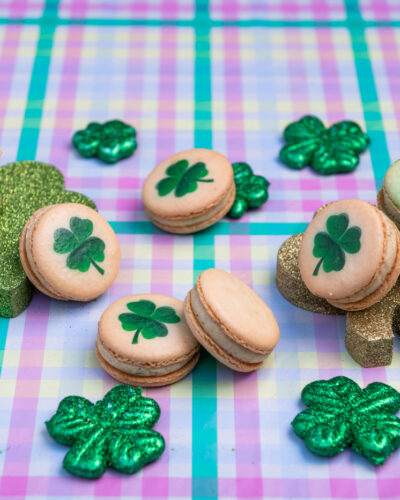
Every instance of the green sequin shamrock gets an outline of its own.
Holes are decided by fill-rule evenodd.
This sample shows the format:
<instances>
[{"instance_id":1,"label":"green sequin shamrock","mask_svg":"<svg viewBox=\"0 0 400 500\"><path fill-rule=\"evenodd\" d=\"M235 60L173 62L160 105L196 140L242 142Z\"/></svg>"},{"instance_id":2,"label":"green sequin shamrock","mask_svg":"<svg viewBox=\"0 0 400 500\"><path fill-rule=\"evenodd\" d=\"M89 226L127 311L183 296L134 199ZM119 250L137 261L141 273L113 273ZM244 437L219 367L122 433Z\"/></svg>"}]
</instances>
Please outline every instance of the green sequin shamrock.
<instances>
[{"instance_id":1,"label":"green sequin shamrock","mask_svg":"<svg viewBox=\"0 0 400 500\"><path fill-rule=\"evenodd\" d=\"M305 442L310 451L322 456L332 456L342 451L349 446L375 464L380 465L400 446L400 419L392 414L400 410L400 393L384 383L374 382L362 389L352 380L342 375L328 380L321 380L310 383L303 390L301 396L302 400L309 408L298 414L292 422L293 429Z\"/></svg>"},{"instance_id":2,"label":"green sequin shamrock","mask_svg":"<svg viewBox=\"0 0 400 500\"><path fill-rule=\"evenodd\" d=\"M288 125L284 131L284 137L287 143L280 151L280 160L293 169L301 169L308 165L321 174L326 175L353 171L359 163L359 155L367 149L370 142L368 137L355 122L349 121L338 122L327 129L317 117L310 115Z\"/></svg>"},{"instance_id":3,"label":"green sequin shamrock","mask_svg":"<svg viewBox=\"0 0 400 500\"><path fill-rule=\"evenodd\" d=\"M210 183L215 181L212 179L203 179L208 175L208 171L204 162L197 162L189 168L189 164L188 160L183 159L169 166L166 170L167 177L157 183L156 188L160 196L165 196L174 191L175 197L181 197L189 193L196 191L198 187L198 182Z\"/></svg>"},{"instance_id":4,"label":"green sequin shamrock","mask_svg":"<svg viewBox=\"0 0 400 500\"><path fill-rule=\"evenodd\" d=\"M257 208L263 205L268 199L268 188L270 184L264 177L253 174L253 169L246 163L242 162L238 162L232 164L236 189L236 194L234 202L228 214L229 217L236 219L241 218L249 208Z\"/></svg>"},{"instance_id":5,"label":"green sequin shamrock","mask_svg":"<svg viewBox=\"0 0 400 500\"><path fill-rule=\"evenodd\" d=\"M75 133L72 141L74 146L81 155L86 158L97 157L104 162L109 163L113 163L131 156L137 148L136 131L133 127L119 120L112 120L101 124L95 122L89 123L85 130L80 130Z\"/></svg>"},{"instance_id":6,"label":"green sequin shamrock","mask_svg":"<svg viewBox=\"0 0 400 500\"><path fill-rule=\"evenodd\" d=\"M314 239L313 257L320 258L312 275L317 276L322 263L324 272L328 273L332 271L338 271L342 270L345 264L345 253L354 254L360 250L361 246L360 237L361 239L361 228L357 226L348 227L349 223L349 216L345 213L329 216L326 223L327 232L318 232Z\"/></svg>"},{"instance_id":7,"label":"green sequin shamrock","mask_svg":"<svg viewBox=\"0 0 400 500\"><path fill-rule=\"evenodd\" d=\"M53 248L55 252L62 254L69 253L66 263L69 268L73 270L78 270L82 272L87 272L92 264L99 273L103 275L105 271L95 262L104 262L104 256L105 244L103 240L97 237L91 236L93 232L93 223L88 219L82 219L78 217L71 217L70 222L70 230L63 228L59 228L55 231Z\"/></svg>"},{"instance_id":8,"label":"green sequin shamrock","mask_svg":"<svg viewBox=\"0 0 400 500\"><path fill-rule=\"evenodd\" d=\"M179 323L180 318L172 307L166 306L157 307L152 301L146 300L127 303L127 307L132 313L123 313L118 316L122 324L122 328L127 331L136 331L131 344L138 344L140 332L145 339L152 339L156 337L164 337L168 334L168 330L164 323L170 324Z\"/></svg>"},{"instance_id":9,"label":"green sequin shamrock","mask_svg":"<svg viewBox=\"0 0 400 500\"><path fill-rule=\"evenodd\" d=\"M52 438L62 444L72 446L63 460L63 467L72 474L88 478L97 478L104 474L108 466L127 474L135 473L144 466L160 457L166 447L162 436L151 429L160 418L160 408L155 400L142 397L141 389L123 385L117 385L105 395L103 399L94 404L82 397L76 396L70 396L63 399L60 403L56 412L50 420L46 422L47 429Z\"/></svg>"}]
</instances>

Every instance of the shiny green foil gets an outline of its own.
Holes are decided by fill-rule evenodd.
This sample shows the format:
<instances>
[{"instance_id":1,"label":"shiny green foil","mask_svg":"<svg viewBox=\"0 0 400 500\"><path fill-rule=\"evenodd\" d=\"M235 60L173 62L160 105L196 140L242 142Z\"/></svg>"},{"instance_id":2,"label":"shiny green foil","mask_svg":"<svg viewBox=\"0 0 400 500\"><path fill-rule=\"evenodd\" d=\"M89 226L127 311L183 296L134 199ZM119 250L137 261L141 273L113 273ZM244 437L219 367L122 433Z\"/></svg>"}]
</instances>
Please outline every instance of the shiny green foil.
<instances>
[{"instance_id":1,"label":"shiny green foil","mask_svg":"<svg viewBox=\"0 0 400 500\"><path fill-rule=\"evenodd\" d=\"M75 133L72 141L74 146L81 155L86 158L97 157L104 162L109 163L113 163L131 156L137 148L136 131L133 127L119 120L112 120L102 124L91 122L84 130L80 130Z\"/></svg>"},{"instance_id":2,"label":"shiny green foil","mask_svg":"<svg viewBox=\"0 0 400 500\"><path fill-rule=\"evenodd\" d=\"M9 164L0 168L0 316L7 317L14 317L21 313L28 306L32 293L32 287L23 270L19 256L19 239L27 219L37 210L48 205L69 202L80 203L96 209L95 204L88 198L82 194L65 190L63 174L53 166L44 163L33 161L23 161Z\"/></svg>"},{"instance_id":3,"label":"shiny green foil","mask_svg":"<svg viewBox=\"0 0 400 500\"><path fill-rule=\"evenodd\" d=\"M288 125L284 131L284 138L287 144L280 150L280 160L293 169L301 169L308 165L320 174L325 175L350 172L354 170L359 163L359 155L367 149L370 143L368 136L363 132L357 123L350 121L341 121L326 129L324 125L317 117L309 115L304 117L299 120Z\"/></svg>"},{"instance_id":4,"label":"shiny green foil","mask_svg":"<svg viewBox=\"0 0 400 500\"><path fill-rule=\"evenodd\" d=\"M82 397L76 396L70 396L65 398L60 402L57 411L51 419L45 423L49 434L58 442L65 445L71 446L63 461L63 467L72 474L87 478L100 478L109 466L125 474L133 474L147 464L152 462L159 458L165 449L164 437L151 429L160 418L160 408L155 400L141 396L142 389L124 385L117 385L105 395L103 399L94 404Z\"/></svg>"},{"instance_id":5,"label":"shiny green foil","mask_svg":"<svg viewBox=\"0 0 400 500\"><path fill-rule=\"evenodd\" d=\"M234 202L228 214L229 217L236 219L242 217L249 208L257 208L264 204L268 199L268 188L270 184L264 177L253 174L252 168L246 163L242 162L232 164L236 189L236 194Z\"/></svg>"},{"instance_id":6,"label":"shiny green foil","mask_svg":"<svg viewBox=\"0 0 400 500\"><path fill-rule=\"evenodd\" d=\"M328 380L321 380L310 383L303 389L301 397L304 404L309 407L296 416L292 423L293 429L304 441L309 450L318 455L330 457L339 453L349 446L375 464L380 466L400 445L400 419L392 414L400 410L400 393L384 383L374 382L362 389L352 380L342 375Z\"/></svg>"}]
</instances>

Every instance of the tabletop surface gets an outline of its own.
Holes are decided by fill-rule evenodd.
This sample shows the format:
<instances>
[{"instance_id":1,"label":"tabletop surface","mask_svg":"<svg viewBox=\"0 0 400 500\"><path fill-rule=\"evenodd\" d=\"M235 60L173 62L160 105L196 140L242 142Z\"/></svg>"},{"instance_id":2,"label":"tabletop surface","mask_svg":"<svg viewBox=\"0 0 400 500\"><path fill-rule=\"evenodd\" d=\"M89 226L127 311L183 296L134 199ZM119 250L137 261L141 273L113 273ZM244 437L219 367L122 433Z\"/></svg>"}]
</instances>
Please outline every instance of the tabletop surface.
<instances>
[{"instance_id":1,"label":"tabletop surface","mask_svg":"<svg viewBox=\"0 0 400 500\"><path fill-rule=\"evenodd\" d=\"M83 192L95 201L101 214L110 221L122 246L122 264L117 280L103 296L89 304L57 302L36 292L27 311L13 320L0 319L0 497L8 499L185 498L259 499L400 498L400 452L395 452L383 467L376 467L350 449L331 459L315 457L291 429L290 422L303 407L299 398L302 387L311 381L343 374L364 385L372 381L383 381L400 390L400 357L397 338L392 366L364 370L349 356L344 345L345 317L320 316L296 308L282 298L275 285L276 253L286 237L304 230L314 211L324 203L343 198L357 198L374 203L386 169L399 155L400 106L398 96L400 88L400 3L395 0L113 0L1 0L0 9L0 145L3 150L2 164L24 159L36 159L56 165L65 175L67 188ZM253 287L275 313L282 333L276 350L256 373L236 374L204 353L192 374L173 386L144 391L159 402L163 412L156 428L168 442L164 456L132 477L110 470L96 482L69 476L60 466L68 448L53 442L43 426L65 395L81 395L95 402L116 384L98 365L94 352L98 318L110 302L130 293L156 292L183 299L200 271L212 267L228 270ZM271 182L268 204L236 221L225 219L202 233L176 237L155 229L145 216L141 200L141 186L155 164L175 152L193 147L212 148L225 154L231 162L245 161ZM358 122L371 138L370 150L362 155L359 167L352 174L320 177L308 169L293 171L277 161L284 126L310 112L330 124L347 118ZM91 121L102 121L120 117L137 128L139 146L133 157L112 166L78 157L71 147L71 135Z\"/></svg>"}]
</instances>

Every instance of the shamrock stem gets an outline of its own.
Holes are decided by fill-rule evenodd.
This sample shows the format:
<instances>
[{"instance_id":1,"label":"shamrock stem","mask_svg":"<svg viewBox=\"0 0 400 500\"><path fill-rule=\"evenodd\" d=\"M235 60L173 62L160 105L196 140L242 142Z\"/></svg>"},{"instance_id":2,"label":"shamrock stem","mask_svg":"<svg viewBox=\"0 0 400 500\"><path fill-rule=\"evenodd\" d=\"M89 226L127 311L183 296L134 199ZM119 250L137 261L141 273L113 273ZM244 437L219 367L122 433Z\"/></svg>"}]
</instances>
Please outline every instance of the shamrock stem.
<instances>
[{"instance_id":1,"label":"shamrock stem","mask_svg":"<svg viewBox=\"0 0 400 500\"><path fill-rule=\"evenodd\" d=\"M104 269L102 269L91 257L90 260L93 265L100 274L104 275Z\"/></svg>"},{"instance_id":2,"label":"shamrock stem","mask_svg":"<svg viewBox=\"0 0 400 500\"><path fill-rule=\"evenodd\" d=\"M322 264L325 257L325 256L321 258L316 267L313 273L313 276L317 276L320 268Z\"/></svg>"},{"instance_id":3,"label":"shamrock stem","mask_svg":"<svg viewBox=\"0 0 400 500\"><path fill-rule=\"evenodd\" d=\"M138 329L135 334L132 340L132 344L137 344L138 342L138 338L141 331L141 329Z\"/></svg>"},{"instance_id":4,"label":"shamrock stem","mask_svg":"<svg viewBox=\"0 0 400 500\"><path fill-rule=\"evenodd\" d=\"M206 182L211 183L209 182L214 182L214 179L197 179L197 182Z\"/></svg>"}]
</instances>

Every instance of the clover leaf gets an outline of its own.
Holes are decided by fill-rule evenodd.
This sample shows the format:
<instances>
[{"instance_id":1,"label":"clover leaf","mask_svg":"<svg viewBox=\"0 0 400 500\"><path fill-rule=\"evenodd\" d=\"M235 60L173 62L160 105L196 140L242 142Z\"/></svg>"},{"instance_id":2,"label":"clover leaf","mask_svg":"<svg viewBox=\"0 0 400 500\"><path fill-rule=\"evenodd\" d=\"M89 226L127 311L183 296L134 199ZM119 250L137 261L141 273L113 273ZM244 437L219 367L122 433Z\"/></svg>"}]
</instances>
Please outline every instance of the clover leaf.
<instances>
[{"instance_id":1,"label":"clover leaf","mask_svg":"<svg viewBox=\"0 0 400 500\"><path fill-rule=\"evenodd\" d=\"M313 256L320 259L313 273L314 276L317 276L322 263L324 272L328 273L332 271L338 271L342 270L345 264L345 253L354 254L360 250L361 246L360 238L361 236L361 228L357 226L353 226L348 229L349 221L349 216L345 213L340 213L342 214L329 216L326 223L327 232L318 232L314 239Z\"/></svg>"},{"instance_id":2,"label":"clover leaf","mask_svg":"<svg viewBox=\"0 0 400 500\"><path fill-rule=\"evenodd\" d=\"M270 184L264 177L253 174L252 168L245 162L232 163L232 167L234 172L234 180L236 188L236 193L234 202L228 214L232 218L236 219L242 217L249 208L257 208L263 205L268 199L268 188Z\"/></svg>"},{"instance_id":3,"label":"clover leaf","mask_svg":"<svg viewBox=\"0 0 400 500\"><path fill-rule=\"evenodd\" d=\"M91 236L93 229L93 224L91 220L87 219L82 219L78 217L72 217L70 220L70 230L63 228L59 228L55 231L53 248L55 252L62 254L69 253L66 263L69 268L73 270L78 270L81 272L87 272L92 264L99 273L103 275L105 271L95 262L103 262L104 258L105 242L99 238Z\"/></svg>"},{"instance_id":4,"label":"clover leaf","mask_svg":"<svg viewBox=\"0 0 400 500\"><path fill-rule=\"evenodd\" d=\"M63 461L63 467L72 474L88 478L97 478L104 474L108 466L127 474L135 473L144 466L160 457L166 447L162 436L151 429L160 418L160 409L155 400L141 396L141 388L135 388L124 385L117 385L101 400L94 404L82 397L76 396L70 396L63 399L60 403L56 412L46 424L49 434L59 443L71 446Z\"/></svg>"},{"instance_id":5,"label":"clover leaf","mask_svg":"<svg viewBox=\"0 0 400 500\"><path fill-rule=\"evenodd\" d=\"M284 137L287 143L281 150L279 155L282 162L294 169L301 169L309 165L317 172L324 175L353 171L359 163L359 155L368 148L370 141L368 137L355 122L349 121L338 122L327 129L317 117L309 115L302 118L298 121L290 124L284 129Z\"/></svg>"},{"instance_id":6,"label":"clover leaf","mask_svg":"<svg viewBox=\"0 0 400 500\"><path fill-rule=\"evenodd\" d=\"M131 156L137 148L136 131L133 127L119 120L112 120L101 124L94 122L88 124L86 129L77 131L74 135L72 141L74 146L81 155L87 158L96 157L107 163L114 163L120 160Z\"/></svg>"},{"instance_id":7,"label":"clover leaf","mask_svg":"<svg viewBox=\"0 0 400 500\"><path fill-rule=\"evenodd\" d=\"M388 385L378 382L371 383L363 390L353 381L347 377L340 376L327 380L321 380L310 383L303 389L301 397L308 408L297 415L292 422L293 428L297 435L303 438L308 449L319 456L332 456L342 451L349 446L375 464L382 465L389 455L400 446L400 419L392 414L400 410L400 393Z\"/></svg>"},{"instance_id":8,"label":"clover leaf","mask_svg":"<svg viewBox=\"0 0 400 500\"><path fill-rule=\"evenodd\" d=\"M209 173L204 162L197 162L189 168L189 164L188 160L183 159L169 166L166 170L167 177L157 183L156 188L158 190L159 196L165 196L174 191L175 197L181 197L189 193L196 191L198 187L198 182L210 183L215 181L212 179L203 179Z\"/></svg>"},{"instance_id":9,"label":"clover leaf","mask_svg":"<svg viewBox=\"0 0 400 500\"><path fill-rule=\"evenodd\" d=\"M131 344L138 344L140 332L145 339L152 339L156 337L164 337L168 335L168 330L164 323L171 324L180 322L180 318L172 307L164 306L157 308L153 302L148 300L141 300L127 303L127 307L132 313L123 313L118 316L122 324L122 328L127 331L136 331Z\"/></svg>"}]
</instances>

